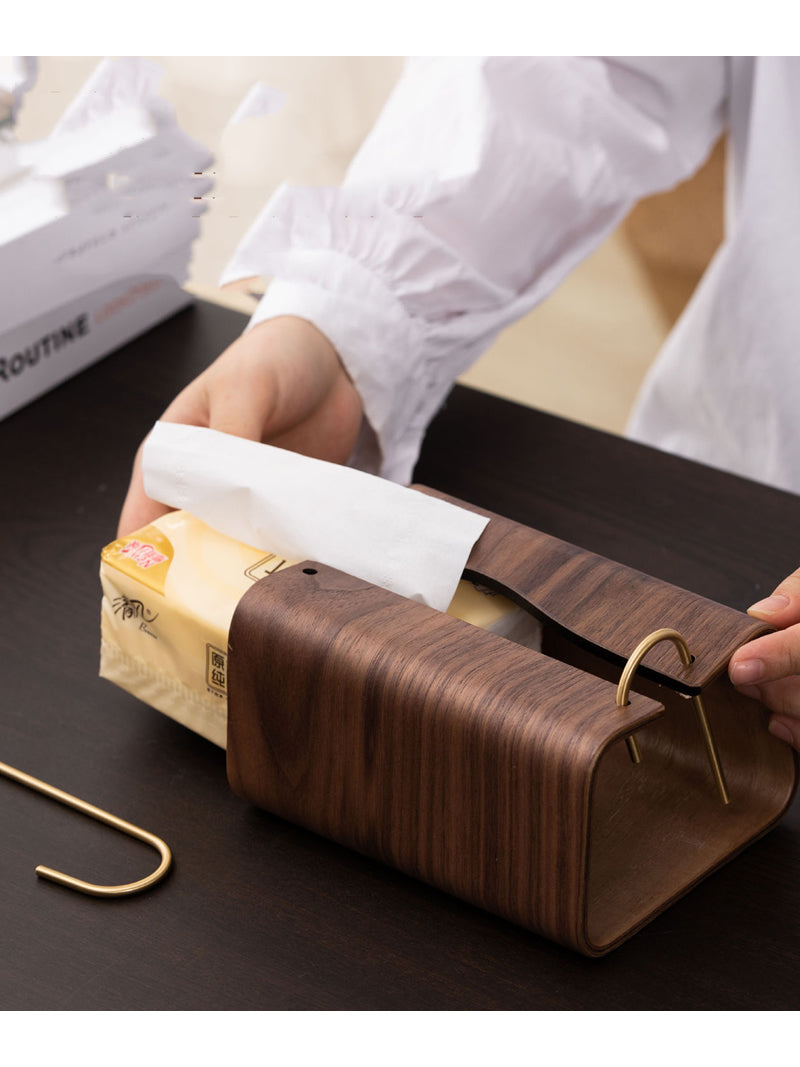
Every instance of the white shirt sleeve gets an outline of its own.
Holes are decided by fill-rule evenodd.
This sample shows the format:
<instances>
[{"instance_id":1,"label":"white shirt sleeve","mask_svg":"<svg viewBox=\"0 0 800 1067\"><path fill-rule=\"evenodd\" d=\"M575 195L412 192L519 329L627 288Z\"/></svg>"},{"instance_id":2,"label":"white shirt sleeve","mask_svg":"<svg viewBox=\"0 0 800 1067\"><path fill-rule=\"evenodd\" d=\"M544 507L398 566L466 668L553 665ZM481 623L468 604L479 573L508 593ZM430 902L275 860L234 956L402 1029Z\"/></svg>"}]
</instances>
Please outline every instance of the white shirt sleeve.
<instances>
[{"instance_id":1,"label":"white shirt sleeve","mask_svg":"<svg viewBox=\"0 0 800 1067\"><path fill-rule=\"evenodd\" d=\"M380 474L399 481L408 481L426 428L457 376L475 361L502 328L540 302L617 225L638 198L675 185L699 167L724 127L727 68L724 58L467 58L412 61L352 164L341 189L281 186L248 232L221 281L260 274L276 276L250 324L288 313L310 320L332 340L361 395L381 452Z\"/></svg>"}]
</instances>

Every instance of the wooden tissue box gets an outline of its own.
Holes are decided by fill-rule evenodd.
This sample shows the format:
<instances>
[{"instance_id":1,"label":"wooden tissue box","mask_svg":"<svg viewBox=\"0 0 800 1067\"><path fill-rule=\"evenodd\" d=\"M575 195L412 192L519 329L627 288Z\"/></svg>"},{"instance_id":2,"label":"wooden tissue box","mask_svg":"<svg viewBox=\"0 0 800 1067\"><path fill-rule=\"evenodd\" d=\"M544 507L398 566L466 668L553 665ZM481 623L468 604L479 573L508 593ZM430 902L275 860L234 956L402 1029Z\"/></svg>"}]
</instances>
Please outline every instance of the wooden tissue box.
<instances>
[{"instance_id":1,"label":"wooden tissue box","mask_svg":"<svg viewBox=\"0 0 800 1067\"><path fill-rule=\"evenodd\" d=\"M766 709L738 694L727 680L726 663L735 649L767 628L745 615L495 515L468 559L465 577L503 593L543 622L542 654L317 563L301 563L252 586L236 608L229 636L228 778L234 791L253 803L587 955L602 955L621 943L697 883L777 823L793 798L797 780L796 755L768 732ZM638 667L634 651L653 632L655 642ZM713 737L704 734L704 711Z\"/></svg>"}]
</instances>

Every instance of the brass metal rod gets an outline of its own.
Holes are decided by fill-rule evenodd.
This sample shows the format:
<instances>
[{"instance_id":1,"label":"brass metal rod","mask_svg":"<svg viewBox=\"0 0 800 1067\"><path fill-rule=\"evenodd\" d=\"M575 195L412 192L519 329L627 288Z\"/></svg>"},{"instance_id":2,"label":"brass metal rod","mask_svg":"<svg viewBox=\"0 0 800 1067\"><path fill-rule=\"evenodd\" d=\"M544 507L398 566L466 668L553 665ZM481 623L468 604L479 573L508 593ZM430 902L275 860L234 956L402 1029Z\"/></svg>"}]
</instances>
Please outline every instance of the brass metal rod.
<instances>
[{"instance_id":1,"label":"brass metal rod","mask_svg":"<svg viewBox=\"0 0 800 1067\"><path fill-rule=\"evenodd\" d=\"M697 694L692 699L703 735L708 757L719 793L723 804L728 805L730 800L723 771L708 720L707 715L701 696Z\"/></svg>"},{"instance_id":2,"label":"brass metal rod","mask_svg":"<svg viewBox=\"0 0 800 1067\"><path fill-rule=\"evenodd\" d=\"M691 657L681 635L676 631L669 629L661 629L652 633L642 640L630 656L623 670L617 690L616 705L622 707L628 703L630 686L634 675L641 661L648 651L657 644L664 640L672 640L676 642L681 660L687 666L691 661ZM627 735L625 740L631 761L635 764L641 763L641 753L636 738L632 735Z\"/></svg>"},{"instance_id":3,"label":"brass metal rod","mask_svg":"<svg viewBox=\"0 0 800 1067\"><path fill-rule=\"evenodd\" d=\"M172 856L169 846L160 838L120 818L0 761L0 774L120 831L153 847L162 858L156 870L146 877L134 882L120 885L97 885L42 865L37 866L35 871L38 876L80 892L99 897L110 897L127 896L144 891L159 882L171 868Z\"/></svg>"},{"instance_id":4,"label":"brass metal rod","mask_svg":"<svg viewBox=\"0 0 800 1067\"><path fill-rule=\"evenodd\" d=\"M626 736L625 741L631 761L635 764L641 763L641 752L637 740L633 734Z\"/></svg>"},{"instance_id":5,"label":"brass metal rod","mask_svg":"<svg viewBox=\"0 0 800 1067\"><path fill-rule=\"evenodd\" d=\"M685 640L680 633L672 629L664 628L650 634L639 643L629 658L621 675L616 694L616 703L619 708L628 705L631 683L634 675L645 655L657 644L665 640L671 641L676 647L683 665L688 667L693 660ZM721 763L701 697L697 695L692 698L700 725L708 757L716 787L723 804L728 805L730 800ZM641 759L634 735L628 735L625 739L633 763L639 763Z\"/></svg>"}]
</instances>

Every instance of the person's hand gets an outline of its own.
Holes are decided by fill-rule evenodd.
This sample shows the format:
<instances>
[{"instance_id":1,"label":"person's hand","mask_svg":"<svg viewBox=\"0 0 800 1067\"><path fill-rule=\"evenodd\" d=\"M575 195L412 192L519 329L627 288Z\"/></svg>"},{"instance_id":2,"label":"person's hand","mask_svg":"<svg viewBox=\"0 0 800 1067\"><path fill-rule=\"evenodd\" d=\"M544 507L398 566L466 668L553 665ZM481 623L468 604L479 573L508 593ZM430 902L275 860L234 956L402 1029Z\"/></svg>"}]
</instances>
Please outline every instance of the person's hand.
<instances>
[{"instance_id":1,"label":"person's hand","mask_svg":"<svg viewBox=\"0 0 800 1067\"><path fill-rule=\"evenodd\" d=\"M164 421L207 427L333 462L346 463L354 449L362 419L362 402L329 340L308 321L288 316L262 322L241 336L175 398L161 417ZM141 445L135 459L131 481L119 520L118 536L124 536L170 510L145 496L142 477Z\"/></svg>"},{"instance_id":2,"label":"person's hand","mask_svg":"<svg viewBox=\"0 0 800 1067\"><path fill-rule=\"evenodd\" d=\"M800 568L778 585L773 594L749 608L747 613L776 628L776 632L756 639L743 646L734 653L729 664L729 677L739 691L760 701L773 712L768 726L771 732L800 751Z\"/></svg>"}]
</instances>

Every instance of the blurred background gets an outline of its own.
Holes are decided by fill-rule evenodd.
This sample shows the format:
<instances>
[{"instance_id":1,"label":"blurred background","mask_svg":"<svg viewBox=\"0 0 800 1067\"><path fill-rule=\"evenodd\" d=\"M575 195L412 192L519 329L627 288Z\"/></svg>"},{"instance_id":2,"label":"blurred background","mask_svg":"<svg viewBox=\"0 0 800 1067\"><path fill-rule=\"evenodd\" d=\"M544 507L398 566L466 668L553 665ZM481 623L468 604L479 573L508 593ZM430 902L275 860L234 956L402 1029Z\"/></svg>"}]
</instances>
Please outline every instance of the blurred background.
<instances>
[{"instance_id":1,"label":"blurred background","mask_svg":"<svg viewBox=\"0 0 800 1067\"><path fill-rule=\"evenodd\" d=\"M677 189L642 202L616 232L541 306L510 328L461 380L480 389L620 434L642 380L670 327L682 309L722 236L722 179L724 146L720 143L700 173ZM218 288L218 278L238 242L274 189L282 182L337 185L402 70L403 57L150 57L163 68L162 96L173 105L182 128L214 152L214 187L194 251L188 287L198 295L248 311L256 304L252 296ZM45 136L99 61L99 57L41 57L35 87L24 99L17 126L17 137L26 140ZM246 93L258 80L286 94L279 111L225 126Z\"/></svg>"}]
</instances>

